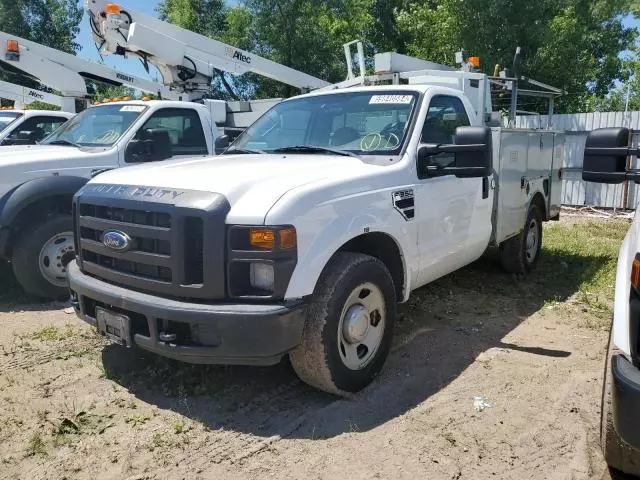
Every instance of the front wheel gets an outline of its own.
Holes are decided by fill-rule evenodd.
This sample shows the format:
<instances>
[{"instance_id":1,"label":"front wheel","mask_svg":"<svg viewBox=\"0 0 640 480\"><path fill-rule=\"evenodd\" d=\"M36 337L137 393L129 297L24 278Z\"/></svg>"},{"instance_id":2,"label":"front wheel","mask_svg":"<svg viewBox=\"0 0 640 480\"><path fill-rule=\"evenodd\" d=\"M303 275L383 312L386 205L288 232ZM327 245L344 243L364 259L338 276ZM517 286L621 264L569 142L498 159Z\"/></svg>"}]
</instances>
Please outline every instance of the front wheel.
<instances>
[{"instance_id":1,"label":"front wheel","mask_svg":"<svg viewBox=\"0 0 640 480\"><path fill-rule=\"evenodd\" d=\"M301 379L310 385L330 393L342 395L360 390L370 383L382 368L390 348L396 311L396 299L393 281L385 265L377 259L364 254L344 252L335 256L324 270L318 283L308 310L301 344L289 354L295 371Z\"/></svg>"},{"instance_id":2,"label":"front wheel","mask_svg":"<svg viewBox=\"0 0 640 480\"><path fill-rule=\"evenodd\" d=\"M66 268L64 257L74 250L72 217L68 215L57 215L48 218L24 230L16 239L12 257L12 264L14 273L18 281L26 292L40 298L51 300L65 299L69 295Z\"/></svg>"}]
</instances>

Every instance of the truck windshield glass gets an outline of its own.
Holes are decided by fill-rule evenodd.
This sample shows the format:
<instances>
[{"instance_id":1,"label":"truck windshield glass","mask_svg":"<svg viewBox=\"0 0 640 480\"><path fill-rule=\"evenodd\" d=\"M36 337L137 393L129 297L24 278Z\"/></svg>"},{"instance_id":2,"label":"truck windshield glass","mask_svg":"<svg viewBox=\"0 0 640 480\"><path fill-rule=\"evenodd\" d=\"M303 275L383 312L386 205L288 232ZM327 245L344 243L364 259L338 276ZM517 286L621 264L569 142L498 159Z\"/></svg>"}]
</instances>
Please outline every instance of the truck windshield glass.
<instances>
[{"instance_id":1,"label":"truck windshield glass","mask_svg":"<svg viewBox=\"0 0 640 480\"><path fill-rule=\"evenodd\" d=\"M275 106L238 137L228 149L228 153L247 151L275 152L289 149L293 152L312 154L326 154L333 150L353 153L357 155L396 155L400 153L406 138L409 124L418 100L418 93L409 91L382 90L374 92L352 92L304 97L283 102ZM319 147L306 149L300 147Z\"/></svg>"},{"instance_id":2,"label":"truck windshield glass","mask_svg":"<svg viewBox=\"0 0 640 480\"><path fill-rule=\"evenodd\" d=\"M0 111L0 131L4 130L6 127L17 119L22 116L22 114L17 112L14 112Z\"/></svg>"},{"instance_id":3,"label":"truck windshield glass","mask_svg":"<svg viewBox=\"0 0 640 480\"><path fill-rule=\"evenodd\" d=\"M66 123L44 140L41 144L63 144L93 147L109 147L116 143L135 121L148 107L141 105L131 105L114 104L88 108Z\"/></svg>"}]
</instances>

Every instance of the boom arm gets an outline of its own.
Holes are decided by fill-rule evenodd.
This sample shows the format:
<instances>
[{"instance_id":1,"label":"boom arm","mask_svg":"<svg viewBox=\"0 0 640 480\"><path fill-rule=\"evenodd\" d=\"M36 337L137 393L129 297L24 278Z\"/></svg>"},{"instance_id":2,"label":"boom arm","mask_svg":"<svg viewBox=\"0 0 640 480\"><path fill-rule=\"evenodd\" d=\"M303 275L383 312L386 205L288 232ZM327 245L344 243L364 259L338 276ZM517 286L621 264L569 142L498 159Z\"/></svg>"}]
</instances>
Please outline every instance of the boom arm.
<instances>
[{"instance_id":1,"label":"boom arm","mask_svg":"<svg viewBox=\"0 0 640 480\"><path fill-rule=\"evenodd\" d=\"M141 79L130 75L115 71L103 65L85 60L79 57L20 38L0 31L0 69L30 77L56 90L60 91L65 99L65 104L70 104L64 110L73 112L76 108L69 106L75 103L75 98L88 98L85 79L98 81L117 86L123 85L146 92L156 94L165 99L178 100L183 99L184 95L172 89L149 80Z\"/></svg>"},{"instance_id":2,"label":"boom arm","mask_svg":"<svg viewBox=\"0 0 640 480\"><path fill-rule=\"evenodd\" d=\"M13 101L16 109L21 109L26 105L39 101L44 102L61 107L63 107L63 98L59 96L38 90L25 87L7 82L0 81L0 98Z\"/></svg>"},{"instance_id":3,"label":"boom arm","mask_svg":"<svg viewBox=\"0 0 640 480\"><path fill-rule=\"evenodd\" d=\"M89 15L94 38L98 43L102 55L113 54L127 56L132 54L138 56L146 66L151 63L161 72L164 85L179 89L186 92L207 91L217 69L237 75L252 72L304 90L308 90L326 87L329 83L315 77L168 23L147 15L130 10L122 9L117 5L104 0L85 0L85 8Z\"/></svg>"}]
</instances>

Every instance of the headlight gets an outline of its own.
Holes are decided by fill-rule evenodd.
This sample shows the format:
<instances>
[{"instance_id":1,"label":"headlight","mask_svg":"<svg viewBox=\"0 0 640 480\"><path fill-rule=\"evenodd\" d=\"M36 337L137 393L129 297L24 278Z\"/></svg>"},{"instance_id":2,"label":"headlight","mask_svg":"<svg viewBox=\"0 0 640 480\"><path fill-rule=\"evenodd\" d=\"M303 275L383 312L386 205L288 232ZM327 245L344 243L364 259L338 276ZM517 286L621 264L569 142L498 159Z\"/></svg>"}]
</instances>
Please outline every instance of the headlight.
<instances>
[{"instance_id":1,"label":"headlight","mask_svg":"<svg viewBox=\"0 0 640 480\"><path fill-rule=\"evenodd\" d=\"M284 298L287 287L297 262L297 237L295 228L289 225L279 226L245 226L235 225L229 227L227 241L228 245L227 262L227 290L231 298L250 299L267 299L276 300Z\"/></svg>"}]
</instances>

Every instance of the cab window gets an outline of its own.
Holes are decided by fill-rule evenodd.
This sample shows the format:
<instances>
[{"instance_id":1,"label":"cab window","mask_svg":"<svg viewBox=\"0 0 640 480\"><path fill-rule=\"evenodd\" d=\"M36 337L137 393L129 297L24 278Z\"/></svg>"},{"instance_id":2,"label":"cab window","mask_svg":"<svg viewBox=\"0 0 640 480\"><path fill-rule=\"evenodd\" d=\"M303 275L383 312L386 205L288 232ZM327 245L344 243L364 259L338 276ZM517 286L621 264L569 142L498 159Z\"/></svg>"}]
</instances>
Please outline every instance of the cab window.
<instances>
[{"instance_id":1,"label":"cab window","mask_svg":"<svg viewBox=\"0 0 640 480\"><path fill-rule=\"evenodd\" d=\"M432 98L422 130L421 143L432 144L451 144L455 143L455 132L458 127L470 125L469 118L462 102L459 98L450 96L439 95ZM452 166L456 156L452 153L442 153L431 157L433 164L443 167Z\"/></svg>"},{"instance_id":2,"label":"cab window","mask_svg":"<svg viewBox=\"0 0 640 480\"><path fill-rule=\"evenodd\" d=\"M41 140L51 133L59 126L67 121L67 119L63 117L45 116L35 116L27 119L14 130L7 138L10 139L16 139L29 134L35 141Z\"/></svg>"},{"instance_id":3,"label":"cab window","mask_svg":"<svg viewBox=\"0 0 640 480\"><path fill-rule=\"evenodd\" d=\"M138 132L135 138L143 138L145 130L156 129L160 129L167 130L171 142L173 155L208 155L208 150L202 124L198 112L192 109L179 109L163 109L156 112L149 118Z\"/></svg>"}]
</instances>

